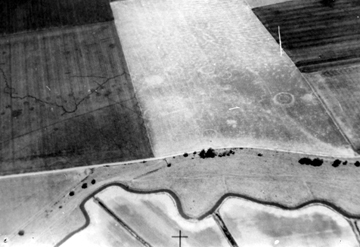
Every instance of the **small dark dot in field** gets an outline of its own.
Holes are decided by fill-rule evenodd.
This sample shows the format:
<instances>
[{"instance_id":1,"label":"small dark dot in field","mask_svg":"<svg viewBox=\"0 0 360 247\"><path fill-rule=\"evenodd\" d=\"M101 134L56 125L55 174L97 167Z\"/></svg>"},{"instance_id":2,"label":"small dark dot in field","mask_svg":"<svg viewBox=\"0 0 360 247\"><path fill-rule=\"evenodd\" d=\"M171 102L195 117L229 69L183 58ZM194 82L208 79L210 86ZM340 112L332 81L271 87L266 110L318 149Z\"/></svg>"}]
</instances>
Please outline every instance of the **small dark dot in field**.
<instances>
[{"instance_id":1,"label":"small dark dot in field","mask_svg":"<svg viewBox=\"0 0 360 247\"><path fill-rule=\"evenodd\" d=\"M171 163L169 163L168 162L167 167L171 167Z\"/></svg>"},{"instance_id":2,"label":"small dark dot in field","mask_svg":"<svg viewBox=\"0 0 360 247\"><path fill-rule=\"evenodd\" d=\"M95 184L96 182L96 180L94 178L91 182L91 184Z\"/></svg>"},{"instance_id":3,"label":"small dark dot in field","mask_svg":"<svg viewBox=\"0 0 360 247\"><path fill-rule=\"evenodd\" d=\"M30 107L29 110L32 111L34 110L34 107Z\"/></svg>"},{"instance_id":4,"label":"small dark dot in field","mask_svg":"<svg viewBox=\"0 0 360 247\"><path fill-rule=\"evenodd\" d=\"M301 158L298 162L303 165L305 164L306 165L310 164L312 162L311 159L304 157L306 158Z\"/></svg>"},{"instance_id":5,"label":"small dark dot in field","mask_svg":"<svg viewBox=\"0 0 360 247\"><path fill-rule=\"evenodd\" d=\"M358 161L357 160L354 164L356 167L360 167L360 162Z\"/></svg>"},{"instance_id":6,"label":"small dark dot in field","mask_svg":"<svg viewBox=\"0 0 360 247\"><path fill-rule=\"evenodd\" d=\"M188 153L184 153L183 155L184 157L188 157Z\"/></svg>"},{"instance_id":7,"label":"small dark dot in field","mask_svg":"<svg viewBox=\"0 0 360 247\"><path fill-rule=\"evenodd\" d=\"M332 166L334 167L338 167L341 163L341 161L337 159L333 162Z\"/></svg>"},{"instance_id":8,"label":"small dark dot in field","mask_svg":"<svg viewBox=\"0 0 360 247\"><path fill-rule=\"evenodd\" d=\"M105 97L109 97L107 96L111 95L112 91L111 93L111 90L106 90L106 92L104 94Z\"/></svg>"},{"instance_id":9,"label":"small dark dot in field","mask_svg":"<svg viewBox=\"0 0 360 247\"><path fill-rule=\"evenodd\" d=\"M323 164L323 160L321 159L315 158L312 163L312 166L321 166Z\"/></svg>"},{"instance_id":10,"label":"small dark dot in field","mask_svg":"<svg viewBox=\"0 0 360 247\"><path fill-rule=\"evenodd\" d=\"M72 190L69 194L69 196L74 196L75 194Z\"/></svg>"},{"instance_id":11,"label":"small dark dot in field","mask_svg":"<svg viewBox=\"0 0 360 247\"><path fill-rule=\"evenodd\" d=\"M63 206L59 206L59 209L63 208L61 207Z\"/></svg>"},{"instance_id":12,"label":"small dark dot in field","mask_svg":"<svg viewBox=\"0 0 360 247\"><path fill-rule=\"evenodd\" d=\"M258 153L258 155L259 157L264 156L260 153Z\"/></svg>"},{"instance_id":13,"label":"small dark dot in field","mask_svg":"<svg viewBox=\"0 0 360 247\"><path fill-rule=\"evenodd\" d=\"M82 189L86 189L87 187L87 183L85 183L82 185Z\"/></svg>"},{"instance_id":14,"label":"small dark dot in field","mask_svg":"<svg viewBox=\"0 0 360 247\"><path fill-rule=\"evenodd\" d=\"M196 153L198 152L194 151L193 154L196 155Z\"/></svg>"},{"instance_id":15,"label":"small dark dot in field","mask_svg":"<svg viewBox=\"0 0 360 247\"><path fill-rule=\"evenodd\" d=\"M343 165L347 165L347 161L345 161L344 160Z\"/></svg>"},{"instance_id":16,"label":"small dark dot in field","mask_svg":"<svg viewBox=\"0 0 360 247\"><path fill-rule=\"evenodd\" d=\"M23 236L25 233L25 231L24 230L20 230L18 233L19 236Z\"/></svg>"},{"instance_id":17,"label":"small dark dot in field","mask_svg":"<svg viewBox=\"0 0 360 247\"><path fill-rule=\"evenodd\" d=\"M14 110L11 112L11 116L16 118L20 116L22 113L22 109L17 109L19 110Z\"/></svg>"}]
</instances>

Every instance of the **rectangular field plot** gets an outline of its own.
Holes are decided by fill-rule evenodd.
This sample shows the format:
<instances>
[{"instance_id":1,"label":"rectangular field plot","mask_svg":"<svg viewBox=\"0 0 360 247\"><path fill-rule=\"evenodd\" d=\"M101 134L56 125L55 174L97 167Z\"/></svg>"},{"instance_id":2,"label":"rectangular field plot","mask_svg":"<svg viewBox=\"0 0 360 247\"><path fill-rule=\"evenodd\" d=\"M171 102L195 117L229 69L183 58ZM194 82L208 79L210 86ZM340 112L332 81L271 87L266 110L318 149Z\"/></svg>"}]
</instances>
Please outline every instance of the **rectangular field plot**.
<instances>
[{"instance_id":1,"label":"rectangular field plot","mask_svg":"<svg viewBox=\"0 0 360 247\"><path fill-rule=\"evenodd\" d=\"M157 157L200 150L206 147L218 148L231 147L252 147L313 154L344 156L353 156L354 152L325 109L317 96L288 56L280 51L277 43L257 18L245 1L210 0L205 2L201 0L170 1L166 0L139 0L135 1L115 1L111 3L116 25L134 87L137 92L139 103L144 112L144 117L154 152Z\"/></svg>"},{"instance_id":2,"label":"rectangular field plot","mask_svg":"<svg viewBox=\"0 0 360 247\"><path fill-rule=\"evenodd\" d=\"M0 35L3 34L36 30L47 28L67 26L73 26L107 21L111 21L113 18L109 3L110 0L32 0L28 1L20 0L0 0Z\"/></svg>"},{"instance_id":3,"label":"rectangular field plot","mask_svg":"<svg viewBox=\"0 0 360 247\"><path fill-rule=\"evenodd\" d=\"M97 194L96 197L100 200L119 218L123 221L135 232L152 246L162 247L177 246L179 239L171 237L179 234L180 229L183 235L188 236L182 240L183 246L200 247L204 246L211 247L224 247L229 246L226 239L215 221L211 215L201 220L193 219L186 219L180 214L173 198L168 193L138 194L128 192L117 186L112 186Z\"/></svg>"},{"instance_id":4,"label":"rectangular field plot","mask_svg":"<svg viewBox=\"0 0 360 247\"><path fill-rule=\"evenodd\" d=\"M141 118L134 91L127 73L120 44L113 23L109 22L54 31L38 32L26 34L18 34L0 38L0 86L1 90L0 105L0 174L4 174L53 169L105 162L120 161L151 157L152 153Z\"/></svg>"},{"instance_id":5,"label":"rectangular field plot","mask_svg":"<svg viewBox=\"0 0 360 247\"><path fill-rule=\"evenodd\" d=\"M328 68L351 64L355 64L360 62L360 46L358 41L360 36L360 30L358 27L360 22L359 15L360 6L359 1L351 0L323 1L325 0L306 0L302 1L288 1L267 6L256 8L253 11L279 44L281 39L282 47L287 53L302 72L312 72Z\"/></svg>"},{"instance_id":6,"label":"rectangular field plot","mask_svg":"<svg viewBox=\"0 0 360 247\"><path fill-rule=\"evenodd\" d=\"M285 210L271 206L263 205L237 198L228 198L220 208L220 214L232 235L239 246L256 247L258 246L269 247L275 246L280 247L310 247L314 246L323 247L353 247L358 246L358 242L350 224L345 217L322 205L311 205L295 210Z\"/></svg>"},{"instance_id":7,"label":"rectangular field plot","mask_svg":"<svg viewBox=\"0 0 360 247\"><path fill-rule=\"evenodd\" d=\"M360 151L360 106L359 102L360 96L360 66L347 66L345 67L309 73L304 73L304 75L308 80L312 84L327 106L343 131L352 144L355 150L359 153Z\"/></svg>"},{"instance_id":8,"label":"rectangular field plot","mask_svg":"<svg viewBox=\"0 0 360 247\"><path fill-rule=\"evenodd\" d=\"M119 246L134 247L139 247L143 246L140 242L136 241L118 222L108 214L96 203L94 199L92 199L85 203L85 209L88 214L90 219L90 223L84 230L77 233L63 244L60 246L63 247L83 246L94 247L102 246L105 247Z\"/></svg>"}]
</instances>

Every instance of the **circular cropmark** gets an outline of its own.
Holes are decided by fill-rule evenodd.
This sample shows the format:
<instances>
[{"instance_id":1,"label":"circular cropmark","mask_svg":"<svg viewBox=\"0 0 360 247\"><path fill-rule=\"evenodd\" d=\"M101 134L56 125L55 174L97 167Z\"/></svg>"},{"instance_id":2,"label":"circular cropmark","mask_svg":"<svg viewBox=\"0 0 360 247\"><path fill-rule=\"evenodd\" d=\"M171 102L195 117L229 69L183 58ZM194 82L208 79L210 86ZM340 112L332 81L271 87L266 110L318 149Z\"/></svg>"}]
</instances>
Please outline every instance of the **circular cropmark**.
<instances>
[{"instance_id":1,"label":"circular cropmark","mask_svg":"<svg viewBox=\"0 0 360 247\"><path fill-rule=\"evenodd\" d=\"M293 104L295 100L294 96L292 94L285 92L281 92L277 94L276 94L274 98L274 102L279 105L289 106Z\"/></svg>"}]
</instances>

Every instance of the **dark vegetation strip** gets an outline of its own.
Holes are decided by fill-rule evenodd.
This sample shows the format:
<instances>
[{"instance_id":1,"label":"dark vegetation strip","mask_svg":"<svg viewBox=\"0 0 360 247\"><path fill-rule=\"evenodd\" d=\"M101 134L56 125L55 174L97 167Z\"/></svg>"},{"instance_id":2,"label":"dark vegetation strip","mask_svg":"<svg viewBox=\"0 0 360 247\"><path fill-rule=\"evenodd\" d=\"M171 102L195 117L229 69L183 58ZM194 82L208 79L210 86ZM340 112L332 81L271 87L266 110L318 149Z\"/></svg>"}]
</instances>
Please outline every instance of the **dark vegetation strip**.
<instances>
[{"instance_id":1,"label":"dark vegetation strip","mask_svg":"<svg viewBox=\"0 0 360 247\"><path fill-rule=\"evenodd\" d=\"M238 247L238 246L235 240L228 229L221 217L219 213L214 213L213 216L215 220L219 226L222 230L225 236L232 247Z\"/></svg>"},{"instance_id":2,"label":"dark vegetation strip","mask_svg":"<svg viewBox=\"0 0 360 247\"><path fill-rule=\"evenodd\" d=\"M360 22L360 20L352 15L352 19L356 18L356 20L349 21L342 25L336 23L332 23L332 27L330 30L328 26L326 26L330 23L324 23L320 22L316 27L316 31L320 33L323 39L328 38L332 39L336 37L351 37L355 34L359 34L358 25ZM282 37L287 41L295 41L300 42L317 41L318 37L314 32L314 28L313 24L305 23L304 25L298 24L299 28L292 30L293 28L297 28L293 25L289 25L286 21L285 24L280 24L276 26L280 26L282 29L281 33ZM272 24L272 28L275 28L275 25L276 24ZM357 11L360 12L360 10ZM331 32L328 31L331 30Z\"/></svg>"},{"instance_id":3,"label":"dark vegetation strip","mask_svg":"<svg viewBox=\"0 0 360 247\"><path fill-rule=\"evenodd\" d=\"M138 241L143 245L147 247L153 247L141 237L132 229L123 221L110 209L98 198L94 197L94 199L102 209L103 209L111 216L127 231Z\"/></svg>"},{"instance_id":4,"label":"dark vegetation strip","mask_svg":"<svg viewBox=\"0 0 360 247\"><path fill-rule=\"evenodd\" d=\"M323 164L323 160L318 158L313 159L313 160L309 158L305 157L299 160L299 163L302 165L310 165L316 167L318 167L322 165Z\"/></svg>"},{"instance_id":5,"label":"dark vegetation strip","mask_svg":"<svg viewBox=\"0 0 360 247\"><path fill-rule=\"evenodd\" d=\"M329 69L334 69L339 68L343 66L351 66L360 62L360 57L355 59L350 59L338 60L330 62L325 62L327 61L316 63L310 63L298 65L299 64L295 63L301 72L305 73L309 73L319 71L323 71ZM355 149L355 151L359 153L360 151L360 150Z\"/></svg>"},{"instance_id":6,"label":"dark vegetation strip","mask_svg":"<svg viewBox=\"0 0 360 247\"><path fill-rule=\"evenodd\" d=\"M281 40L282 46L295 63L298 68L303 72L313 72L328 68L354 64L360 62L360 43L356 42L360 36L360 1L356 0L313 0L309 1L293 1L266 6L252 9L255 14L279 44L279 39L278 28L281 27Z\"/></svg>"},{"instance_id":7,"label":"dark vegetation strip","mask_svg":"<svg viewBox=\"0 0 360 247\"><path fill-rule=\"evenodd\" d=\"M262 12L262 18L269 20L276 14L278 15L276 19L274 19L272 23L278 25L283 24L283 20L286 19L287 21L286 25L296 26L300 24L299 21L306 20L306 24L311 25L310 21L318 21L320 25L324 22L348 19L348 20L353 21L356 19L350 17L358 14L360 6L350 5L352 4L345 5L341 5L337 4L335 8L330 8L322 6L317 7L314 5L305 8L297 7L302 4L298 2L294 2L291 9L286 9L280 5L269 8L264 7L254 8L254 12ZM336 15L337 19L333 20L333 15ZM348 12L344 12L345 8Z\"/></svg>"},{"instance_id":8,"label":"dark vegetation strip","mask_svg":"<svg viewBox=\"0 0 360 247\"><path fill-rule=\"evenodd\" d=\"M337 11L342 14L341 9L347 8L352 9L360 6L359 2L356 0L303 0L301 1L290 1L259 7L253 9L256 11L264 11L264 17L270 18L276 13L281 14L281 18L282 16L290 18L296 15L296 16L312 18L323 14L331 14Z\"/></svg>"},{"instance_id":9,"label":"dark vegetation strip","mask_svg":"<svg viewBox=\"0 0 360 247\"><path fill-rule=\"evenodd\" d=\"M112 21L113 17L110 5L109 0L0 0L0 34L7 34L28 31L39 30L47 28L69 26L74 26L100 22Z\"/></svg>"},{"instance_id":10,"label":"dark vegetation strip","mask_svg":"<svg viewBox=\"0 0 360 247\"><path fill-rule=\"evenodd\" d=\"M336 62L340 61L347 61L356 59L356 61L359 61L360 57L360 50L359 50L355 53L343 56L334 56L330 58L320 59L312 59L304 60L297 62L296 63L297 66L302 66L317 65L323 63L327 64Z\"/></svg>"},{"instance_id":11,"label":"dark vegetation strip","mask_svg":"<svg viewBox=\"0 0 360 247\"><path fill-rule=\"evenodd\" d=\"M210 210L202 215L195 219L201 220L214 213L225 199L229 197L236 197L251 201L256 203L270 206L274 206L284 210L292 211L297 210L310 205L315 204L322 204L331 208L338 213L347 218L350 218L356 220L360 220L360 215L353 214L325 200L318 199L316 200L310 200L304 203L301 203L295 206L289 206L282 204L274 202L270 202L253 198L249 196L236 193L226 193L218 200ZM70 233L57 243L54 247L58 247L74 235L79 232L85 229L90 223L90 218L85 208L85 203L94 196L101 191L111 186L118 186L127 191L133 193L140 194L163 193L168 193L175 200L178 211L184 219L194 219L184 213L182 205L180 200L176 194L172 191L167 189L153 190L145 191L133 189L128 186L121 183L116 182L112 182L99 188L86 197L81 203L79 207L84 215L85 219L85 224L78 229Z\"/></svg>"},{"instance_id":12,"label":"dark vegetation strip","mask_svg":"<svg viewBox=\"0 0 360 247\"><path fill-rule=\"evenodd\" d=\"M303 157L298 160L299 164L304 165L311 165L309 166L319 167L323 165L323 159L316 158L312 159L307 157ZM340 166L341 164L344 166L345 166L349 163L348 162L347 160L342 161L338 159L335 159L332 164L332 167L336 168ZM358 161L356 161L352 164L356 167L360 167L360 162Z\"/></svg>"},{"instance_id":13,"label":"dark vegetation strip","mask_svg":"<svg viewBox=\"0 0 360 247\"><path fill-rule=\"evenodd\" d=\"M214 158L219 157L219 158L227 156L235 155L235 151L232 149L224 151L217 151L211 148L210 147L207 151L203 149L199 152L198 156L202 159ZM324 164L324 160L320 158L315 158L303 157L298 160L298 164L305 165L309 165L315 167L320 167ZM333 161L332 166L336 168L337 167L342 163L343 165L347 165L348 161L346 160L342 161L337 159ZM360 162L358 161L354 161L353 165L356 167L360 167ZM257 156L259 157L263 157L263 153L258 153ZM185 157L185 158L189 156L189 154L185 152L183 156ZM196 152L194 152L194 157L196 154ZM242 149L241 147L240 150ZM169 163L168 166L169 168Z\"/></svg>"}]
</instances>

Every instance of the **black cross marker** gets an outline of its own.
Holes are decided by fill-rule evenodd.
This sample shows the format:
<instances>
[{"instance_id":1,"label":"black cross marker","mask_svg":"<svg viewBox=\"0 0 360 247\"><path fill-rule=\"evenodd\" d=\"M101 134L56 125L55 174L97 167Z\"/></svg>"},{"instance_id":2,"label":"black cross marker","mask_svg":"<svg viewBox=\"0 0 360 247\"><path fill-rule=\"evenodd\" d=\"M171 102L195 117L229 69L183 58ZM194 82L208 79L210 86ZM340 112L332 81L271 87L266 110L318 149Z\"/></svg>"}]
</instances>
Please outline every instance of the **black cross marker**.
<instances>
[{"instance_id":1,"label":"black cross marker","mask_svg":"<svg viewBox=\"0 0 360 247\"><path fill-rule=\"evenodd\" d=\"M179 247L181 247L181 239L184 238L188 238L188 236L182 236L181 234L181 230L179 230L179 236L172 236L172 238L179 238Z\"/></svg>"}]
</instances>

